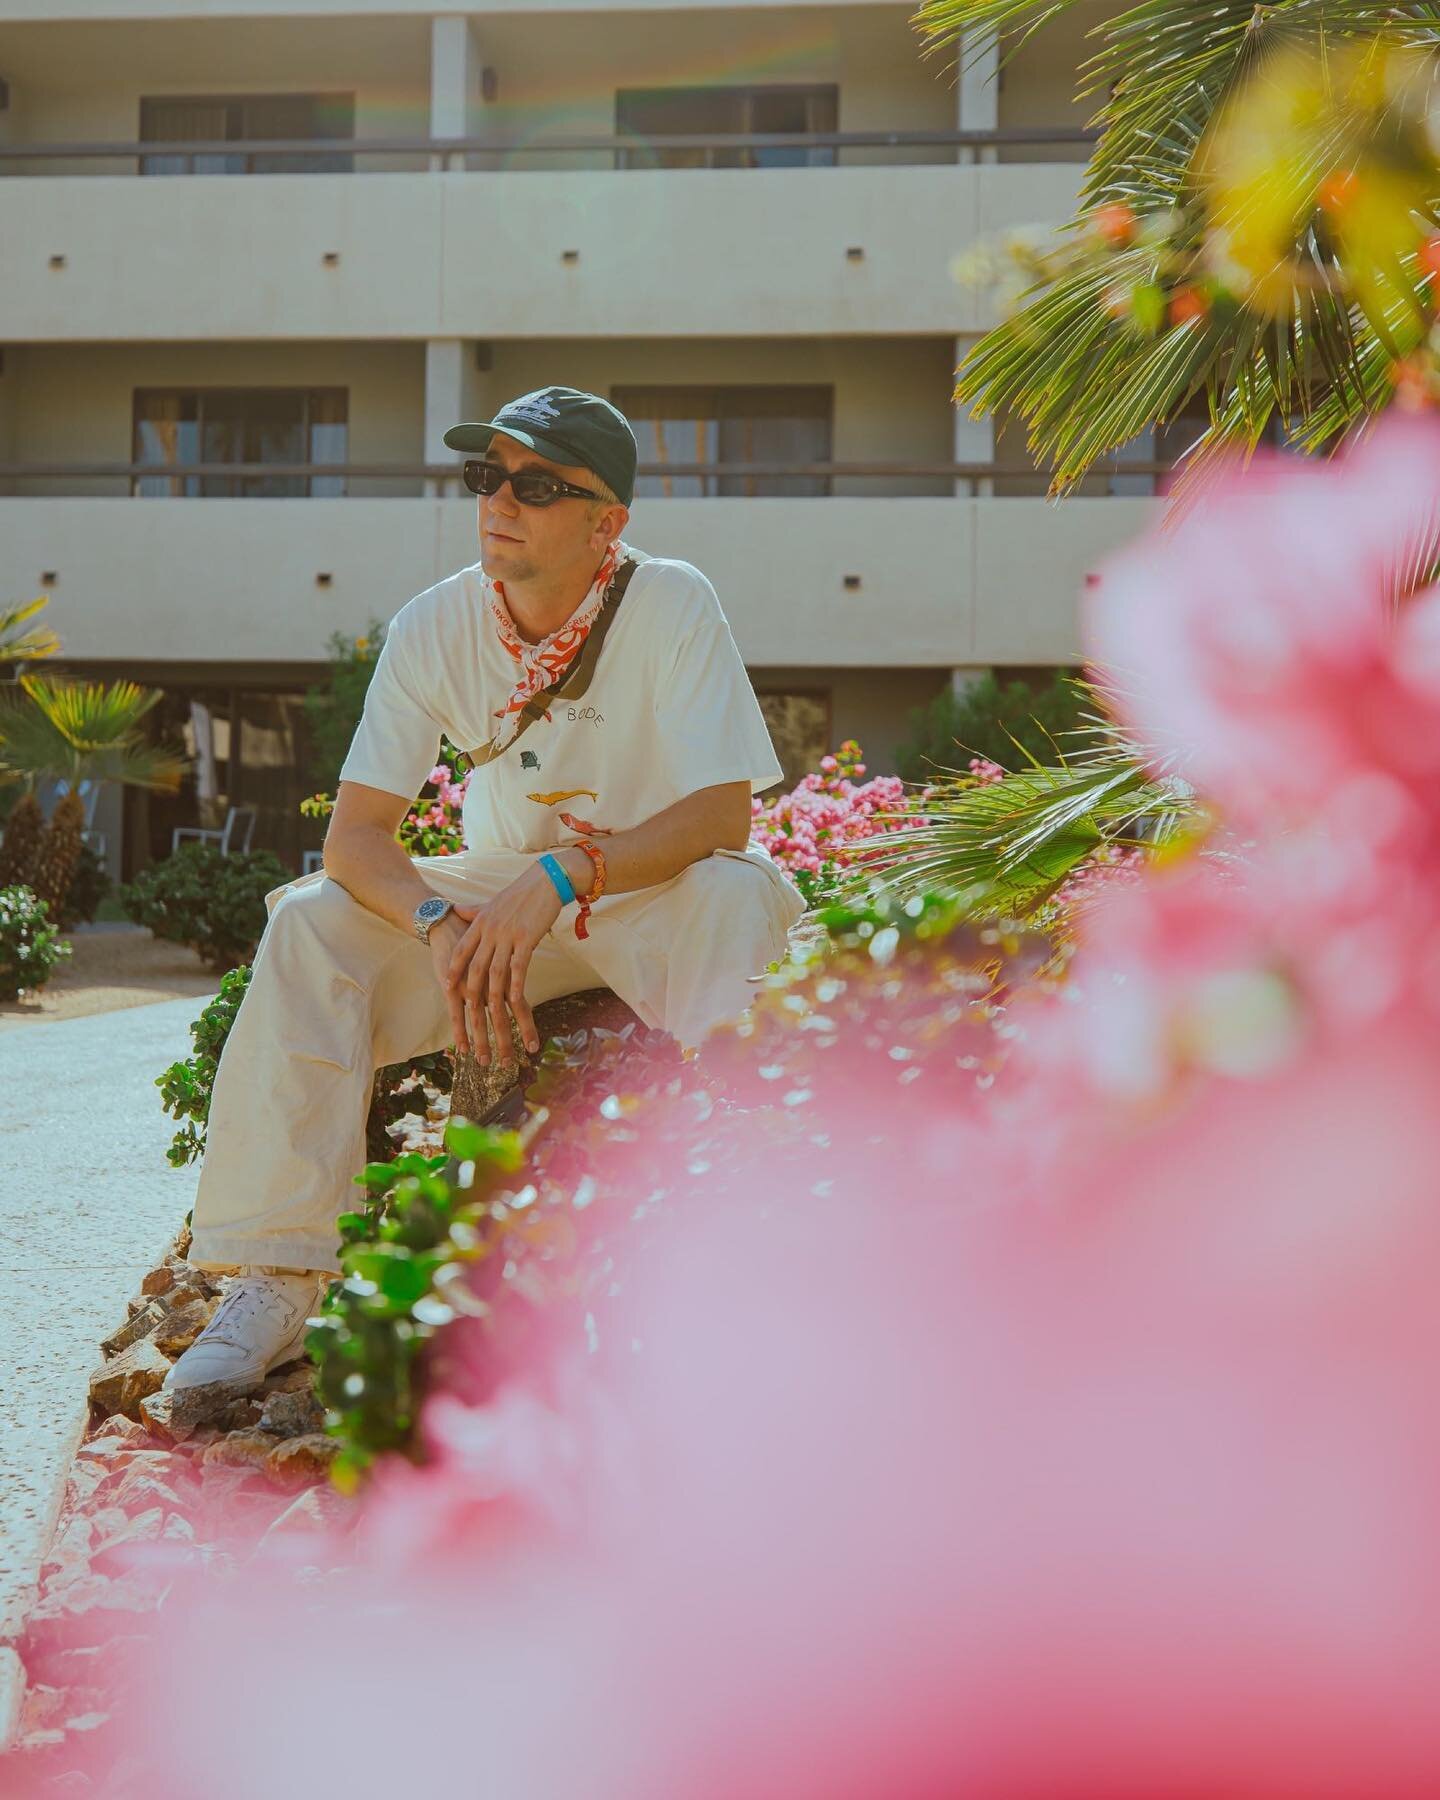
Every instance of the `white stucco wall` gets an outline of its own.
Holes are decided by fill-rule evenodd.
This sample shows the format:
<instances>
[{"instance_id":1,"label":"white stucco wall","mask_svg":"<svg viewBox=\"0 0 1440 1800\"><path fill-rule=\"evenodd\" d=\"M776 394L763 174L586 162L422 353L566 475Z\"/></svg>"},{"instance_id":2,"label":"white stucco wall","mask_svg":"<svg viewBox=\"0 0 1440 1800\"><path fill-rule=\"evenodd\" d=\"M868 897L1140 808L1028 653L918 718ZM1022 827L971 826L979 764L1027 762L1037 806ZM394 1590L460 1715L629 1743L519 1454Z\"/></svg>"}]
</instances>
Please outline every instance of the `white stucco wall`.
<instances>
[{"instance_id":1,"label":"white stucco wall","mask_svg":"<svg viewBox=\"0 0 1440 1800\"><path fill-rule=\"evenodd\" d=\"M1076 603L1086 569L1153 515L1153 502L1116 500L1045 501L737 499L636 502L627 532L645 550L692 560L714 580L747 661L753 665L940 667L994 662L1065 663L1078 655ZM478 557L473 500L228 500L154 501L0 498L0 593L33 594L42 569L57 573L49 617L74 658L302 662L319 659L331 630L360 630L373 613L388 618L416 591Z\"/></svg>"}]
</instances>

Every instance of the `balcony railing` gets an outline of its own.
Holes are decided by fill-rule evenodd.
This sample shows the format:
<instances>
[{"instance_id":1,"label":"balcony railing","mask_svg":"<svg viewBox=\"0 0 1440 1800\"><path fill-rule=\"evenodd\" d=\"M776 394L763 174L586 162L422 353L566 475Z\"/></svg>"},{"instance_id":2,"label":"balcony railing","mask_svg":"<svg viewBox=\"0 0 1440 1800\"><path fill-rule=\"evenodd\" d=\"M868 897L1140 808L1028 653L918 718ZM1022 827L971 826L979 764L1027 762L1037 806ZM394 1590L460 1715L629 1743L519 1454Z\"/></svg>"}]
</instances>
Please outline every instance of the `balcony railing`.
<instances>
[{"instance_id":1,"label":"balcony railing","mask_svg":"<svg viewBox=\"0 0 1440 1800\"><path fill-rule=\"evenodd\" d=\"M717 155L744 152L768 153L892 149L922 152L954 151L958 162L993 161L1002 149L1090 146L1099 134L1075 127L1033 127L982 130L884 130L825 133L687 134L646 137L605 135L563 137L541 140L528 137L420 137L186 141L42 142L0 144L0 169L6 164L130 160L138 174L144 159L162 157L172 163L183 159L196 174L195 159L280 157L318 161L328 158L427 158L432 169L464 169L472 156L493 172L506 171L506 159L516 156L572 157L603 154L613 156L616 169L643 168L649 153L673 150L702 154L704 162L687 166L715 168Z\"/></svg>"},{"instance_id":2,"label":"balcony railing","mask_svg":"<svg viewBox=\"0 0 1440 1800\"><path fill-rule=\"evenodd\" d=\"M464 492L459 468L454 463L201 463L171 464L106 462L84 463L0 462L0 481L129 481L154 480L332 479L432 483L444 490ZM955 482L971 494L985 494L1008 483L1023 483L1031 489L1049 476L1032 465L953 461L845 462L733 462L639 463L638 478L708 479L858 479L912 482L919 480ZM1107 459L1097 463L1093 472L1098 479L1141 478L1152 482L1175 471L1172 461ZM637 503L664 496L637 495ZM783 494L774 498L821 497Z\"/></svg>"}]
</instances>

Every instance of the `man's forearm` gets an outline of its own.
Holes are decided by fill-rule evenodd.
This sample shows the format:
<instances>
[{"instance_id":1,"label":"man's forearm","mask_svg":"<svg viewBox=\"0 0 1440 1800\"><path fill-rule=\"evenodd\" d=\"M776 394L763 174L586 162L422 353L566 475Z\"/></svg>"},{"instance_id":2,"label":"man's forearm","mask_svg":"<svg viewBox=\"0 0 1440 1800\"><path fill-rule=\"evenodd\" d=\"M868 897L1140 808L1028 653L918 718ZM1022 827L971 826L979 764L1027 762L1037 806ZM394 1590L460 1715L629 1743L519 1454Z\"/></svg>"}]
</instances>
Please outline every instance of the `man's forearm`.
<instances>
[{"instance_id":1,"label":"man's forearm","mask_svg":"<svg viewBox=\"0 0 1440 1800\"><path fill-rule=\"evenodd\" d=\"M606 857L606 893L630 892L667 881L719 848L743 849L749 840L750 790L748 782L727 784L694 792L633 828L594 839ZM595 877L594 865L585 852L572 847L556 853L578 893L588 893Z\"/></svg>"},{"instance_id":2,"label":"man's forearm","mask_svg":"<svg viewBox=\"0 0 1440 1800\"><path fill-rule=\"evenodd\" d=\"M403 930L412 931L414 909L434 892L415 869L409 855L392 833L382 827L357 824L343 834L327 836L323 854L325 872L361 904Z\"/></svg>"}]
</instances>

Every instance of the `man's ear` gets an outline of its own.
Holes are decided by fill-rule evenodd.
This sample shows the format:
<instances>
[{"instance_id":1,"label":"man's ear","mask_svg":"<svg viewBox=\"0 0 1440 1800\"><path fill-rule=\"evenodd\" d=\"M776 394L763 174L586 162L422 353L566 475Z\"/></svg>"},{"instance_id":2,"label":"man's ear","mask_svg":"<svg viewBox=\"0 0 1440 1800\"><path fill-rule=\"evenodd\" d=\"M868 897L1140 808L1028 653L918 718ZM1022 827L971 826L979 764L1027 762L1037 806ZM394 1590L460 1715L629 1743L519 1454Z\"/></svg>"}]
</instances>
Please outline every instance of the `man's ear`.
<instances>
[{"instance_id":1,"label":"man's ear","mask_svg":"<svg viewBox=\"0 0 1440 1800\"><path fill-rule=\"evenodd\" d=\"M629 510L621 503L606 509L600 516L597 526L596 545L600 548L622 535L630 515Z\"/></svg>"}]
</instances>

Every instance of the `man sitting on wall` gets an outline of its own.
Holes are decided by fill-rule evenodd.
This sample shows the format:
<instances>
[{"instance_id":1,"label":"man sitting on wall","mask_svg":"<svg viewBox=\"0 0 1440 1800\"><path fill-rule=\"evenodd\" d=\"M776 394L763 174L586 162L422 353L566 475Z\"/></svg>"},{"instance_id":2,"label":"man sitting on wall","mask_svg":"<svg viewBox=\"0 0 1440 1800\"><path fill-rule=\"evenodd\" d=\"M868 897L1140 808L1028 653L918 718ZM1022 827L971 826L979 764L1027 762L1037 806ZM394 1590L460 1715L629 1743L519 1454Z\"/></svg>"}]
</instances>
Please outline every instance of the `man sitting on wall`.
<instances>
[{"instance_id":1,"label":"man sitting on wall","mask_svg":"<svg viewBox=\"0 0 1440 1800\"><path fill-rule=\"evenodd\" d=\"M687 561L645 555L621 539L634 489L637 443L627 419L604 398L551 386L506 404L491 422L455 425L444 442L477 458L463 465L467 486L477 494L480 559L410 600L391 623L341 776L320 871L273 890L249 988L218 1063L193 1222L192 1264L234 1275L212 1321L169 1372L167 1388L256 1379L302 1351L307 1319L338 1266L336 1222L365 1158L365 1124L374 1069L450 1045L487 1060L487 1016L502 1058L512 1053L511 1018L528 1051L539 1050L532 1008L559 995L601 984L688 1047L748 1004L750 979L781 954L803 900L749 833L751 798L782 775L755 695L710 581ZM394 834L436 761L442 733L475 762L463 812L465 851L455 856L410 858Z\"/></svg>"}]
</instances>

